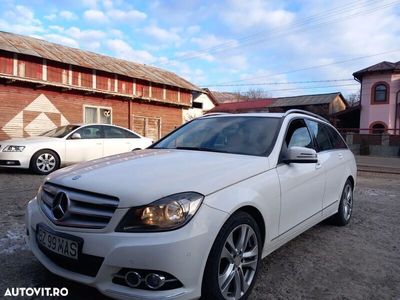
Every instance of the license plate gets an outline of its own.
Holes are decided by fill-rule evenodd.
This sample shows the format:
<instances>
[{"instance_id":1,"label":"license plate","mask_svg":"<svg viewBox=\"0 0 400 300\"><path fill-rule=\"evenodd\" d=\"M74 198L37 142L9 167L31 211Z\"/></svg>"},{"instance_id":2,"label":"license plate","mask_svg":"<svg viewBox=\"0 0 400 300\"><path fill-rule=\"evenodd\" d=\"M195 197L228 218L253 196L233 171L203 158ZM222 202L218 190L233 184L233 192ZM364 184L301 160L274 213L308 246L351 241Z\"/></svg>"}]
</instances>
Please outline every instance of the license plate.
<instances>
[{"instance_id":1,"label":"license plate","mask_svg":"<svg viewBox=\"0 0 400 300\"><path fill-rule=\"evenodd\" d=\"M82 243L80 239L64 234L55 232L46 228L46 227L38 225L36 233L36 237L38 244L47 249L55 253L75 260L79 260L79 251L81 247Z\"/></svg>"}]
</instances>

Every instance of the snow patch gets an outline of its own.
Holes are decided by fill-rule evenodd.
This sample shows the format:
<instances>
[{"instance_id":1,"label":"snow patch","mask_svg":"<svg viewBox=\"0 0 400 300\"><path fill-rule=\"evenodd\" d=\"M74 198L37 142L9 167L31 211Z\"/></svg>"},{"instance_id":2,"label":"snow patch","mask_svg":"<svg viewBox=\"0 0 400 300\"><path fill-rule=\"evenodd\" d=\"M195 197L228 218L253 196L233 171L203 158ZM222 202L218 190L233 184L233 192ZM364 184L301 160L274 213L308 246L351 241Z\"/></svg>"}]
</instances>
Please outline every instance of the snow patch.
<instances>
[{"instance_id":1,"label":"snow patch","mask_svg":"<svg viewBox=\"0 0 400 300\"><path fill-rule=\"evenodd\" d=\"M21 228L19 228L12 230L8 230L5 236L5 237L0 238L0 254L4 254L8 255L13 254L18 251L27 250L28 248L25 241L25 238L24 229L22 225Z\"/></svg>"}]
</instances>

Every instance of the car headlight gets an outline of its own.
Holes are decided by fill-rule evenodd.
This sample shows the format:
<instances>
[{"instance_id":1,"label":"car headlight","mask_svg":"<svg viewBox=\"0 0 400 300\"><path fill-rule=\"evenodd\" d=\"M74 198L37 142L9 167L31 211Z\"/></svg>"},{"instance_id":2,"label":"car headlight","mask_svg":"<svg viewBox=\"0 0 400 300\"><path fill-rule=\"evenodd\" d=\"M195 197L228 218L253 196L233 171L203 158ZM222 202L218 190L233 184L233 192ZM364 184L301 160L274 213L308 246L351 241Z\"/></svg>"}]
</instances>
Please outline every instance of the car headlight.
<instances>
[{"instance_id":1,"label":"car headlight","mask_svg":"<svg viewBox=\"0 0 400 300\"><path fill-rule=\"evenodd\" d=\"M25 146L9 145L7 146L1 151L6 152L22 152L25 148Z\"/></svg>"},{"instance_id":2,"label":"car headlight","mask_svg":"<svg viewBox=\"0 0 400 300\"><path fill-rule=\"evenodd\" d=\"M194 192L185 192L168 196L145 206L131 208L126 214L115 231L122 232L137 232L162 231L176 229L183 226L190 221L199 208L204 198L204 195Z\"/></svg>"}]
</instances>

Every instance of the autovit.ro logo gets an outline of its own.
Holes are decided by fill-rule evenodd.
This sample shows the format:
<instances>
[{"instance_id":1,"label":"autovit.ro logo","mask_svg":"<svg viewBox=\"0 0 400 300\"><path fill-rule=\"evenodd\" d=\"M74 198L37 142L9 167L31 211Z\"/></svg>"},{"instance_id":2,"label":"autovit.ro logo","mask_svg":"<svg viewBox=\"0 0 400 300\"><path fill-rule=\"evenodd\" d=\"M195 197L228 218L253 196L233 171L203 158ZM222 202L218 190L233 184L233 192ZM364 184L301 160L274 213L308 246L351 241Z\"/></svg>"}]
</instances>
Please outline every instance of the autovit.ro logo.
<instances>
[{"instance_id":1,"label":"autovit.ro logo","mask_svg":"<svg viewBox=\"0 0 400 300\"><path fill-rule=\"evenodd\" d=\"M68 296L68 289L65 287L61 288L55 287L11 287L13 288L8 288L5 292L4 296L15 297L34 297L32 296L40 297L38 296L45 297L50 297L61 296L63 297Z\"/></svg>"}]
</instances>

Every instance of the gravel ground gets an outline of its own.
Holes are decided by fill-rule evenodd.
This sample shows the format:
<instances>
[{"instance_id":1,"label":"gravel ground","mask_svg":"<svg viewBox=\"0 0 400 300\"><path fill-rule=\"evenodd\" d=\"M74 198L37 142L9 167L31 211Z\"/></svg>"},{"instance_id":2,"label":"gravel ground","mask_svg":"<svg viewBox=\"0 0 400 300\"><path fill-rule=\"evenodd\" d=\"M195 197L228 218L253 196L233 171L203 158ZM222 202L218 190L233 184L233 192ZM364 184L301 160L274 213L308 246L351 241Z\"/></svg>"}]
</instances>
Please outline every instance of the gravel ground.
<instances>
[{"instance_id":1,"label":"gravel ground","mask_svg":"<svg viewBox=\"0 0 400 300\"><path fill-rule=\"evenodd\" d=\"M358 178L358 184L355 195L354 215L350 224L345 227L336 227L324 222L307 231L263 260L257 282L250 299L400 299L400 224L399 220L400 204L400 177L367 175ZM33 197L44 177L18 171L0 170L0 202L2 208L0 212L0 263L2 271L0 277L0 298L9 287L68 287L70 299L106 299L94 289L63 279L52 274L42 267L27 249L23 239L24 229L23 225L24 209L27 201Z\"/></svg>"}]
</instances>

